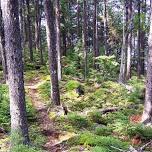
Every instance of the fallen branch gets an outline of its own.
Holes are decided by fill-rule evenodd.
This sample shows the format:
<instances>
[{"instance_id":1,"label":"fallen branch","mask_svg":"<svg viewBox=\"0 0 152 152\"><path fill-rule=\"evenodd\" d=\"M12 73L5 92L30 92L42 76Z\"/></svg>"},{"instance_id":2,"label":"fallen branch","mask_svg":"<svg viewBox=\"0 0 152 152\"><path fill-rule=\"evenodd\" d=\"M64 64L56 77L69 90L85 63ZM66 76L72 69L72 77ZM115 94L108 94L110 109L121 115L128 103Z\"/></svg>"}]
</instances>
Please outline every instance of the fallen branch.
<instances>
[{"instance_id":1,"label":"fallen branch","mask_svg":"<svg viewBox=\"0 0 152 152\"><path fill-rule=\"evenodd\" d=\"M151 144L152 144L152 139L151 141L147 143L140 148L141 151L145 149L145 148Z\"/></svg>"},{"instance_id":2,"label":"fallen branch","mask_svg":"<svg viewBox=\"0 0 152 152\"><path fill-rule=\"evenodd\" d=\"M118 147L110 146L110 147L121 152L145 152L143 150L148 146L151 144L152 144L152 139L151 141L147 143L140 148L136 149L134 147L130 146L129 149L130 150L125 150L117 148Z\"/></svg>"}]
</instances>

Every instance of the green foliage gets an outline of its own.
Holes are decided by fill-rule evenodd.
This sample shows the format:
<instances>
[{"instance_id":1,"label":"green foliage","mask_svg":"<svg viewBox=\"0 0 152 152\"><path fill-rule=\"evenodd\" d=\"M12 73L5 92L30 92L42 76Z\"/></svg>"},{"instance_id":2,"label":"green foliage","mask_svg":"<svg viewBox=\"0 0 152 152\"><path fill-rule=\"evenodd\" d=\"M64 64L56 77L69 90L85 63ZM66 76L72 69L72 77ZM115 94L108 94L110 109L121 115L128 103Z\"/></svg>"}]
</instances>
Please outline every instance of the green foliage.
<instances>
[{"instance_id":1,"label":"green foliage","mask_svg":"<svg viewBox=\"0 0 152 152\"><path fill-rule=\"evenodd\" d=\"M111 151L104 147L102 147L96 146L92 148L92 152L111 152Z\"/></svg>"},{"instance_id":2,"label":"green foliage","mask_svg":"<svg viewBox=\"0 0 152 152\"><path fill-rule=\"evenodd\" d=\"M101 127L97 127L95 131L95 134L102 136L108 136L112 134L112 128L110 128L107 126L103 126Z\"/></svg>"},{"instance_id":3,"label":"green foliage","mask_svg":"<svg viewBox=\"0 0 152 152\"><path fill-rule=\"evenodd\" d=\"M51 92L51 88L50 81L46 81L44 84L40 85L38 89L40 94L43 99L48 101L50 98Z\"/></svg>"},{"instance_id":4,"label":"green foliage","mask_svg":"<svg viewBox=\"0 0 152 152\"><path fill-rule=\"evenodd\" d=\"M33 146L34 145L36 147L40 148L44 145L46 141L46 137L44 137L44 136L41 132L41 130L38 124L37 123L32 125L31 125L29 129L29 135Z\"/></svg>"},{"instance_id":5,"label":"green foliage","mask_svg":"<svg viewBox=\"0 0 152 152\"><path fill-rule=\"evenodd\" d=\"M103 76L103 80L115 80L118 72L118 64L119 66L118 62L116 62L115 56L100 56L96 58L96 64L100 65L99 66L99 72L101 75L102 78Z\"/></svg>"},{"instance_id":6,"label":"green foliage","mask_svg":"<svg viewBox=\"0 0 152 152\"><path fill-rule=\"evenodd\" d=\"M2 127L6 128L7 130L10 123L9 124L10 120L9 103L8 94L8 89L6 85L1 85L0 83L0 125L2 125Z\"/></svg>"},{"instance_id":7,"label":"green foliage","mask_svg":"<svg viewBox=\"0 0 152 152\"><path fill-rule=\"evenodd\" d=\"M123 142L118 139L111 136L106 137L104 136L100 136L90 133L86 132L86 133L81 134L79 140L79 144L82 144L92 146L92 147L97 146L105 147L106 148L111 149L110 145L111 146L114 146L118 148L125 149L127 149L128 145L126 142Z\"/></svg>"},{"instance_id":8,"label":"green foliage","mask_svg":"<svg viewBox=\"0 0 152 152\"><path fill-rule=\"evenodd\" d=\"M63 67L63 74L68 75L79 77L82 76L81 61L80 63L81 59L80 60L81 56L80 58L79 53L72 51L74 50L69 50L69 52L67 56L65 57L63 57L63 63L62 61Z\"/></svg>"},{"instance_id":9,"label":"green foliage","mask_svg":"<svg viewBox=\"0 0 152 152\"><path fill-rule=\"evenodd\" d=\"M103 118L100 112L91 112L91 114L90 112L88 116L91 121L95 123L102 124L107 124L106 118L105 120L104 117Z\"/></svg>"},{"instance_id":10,"label":"green foliage","mask_svg":"<svg viewBox=\"0 0 152 152\"><path fill-rule=\"evenodd\" d=\"M143 139L149 140L152 139L152 128L151 127L147 127L143 125L137 124L139 125L135 125L131 124L130 125L127 129L127 134L131 137L138 135Z\"/></svg>"},{"instance_id":11,"label":"green foliage","mask_svg":"<svg viewBox=\"0 0 152 152\"><path fill-rule=\"evenodd\" d=\"M144 79L138 79L138 78L134 76L134 77L131 78L128 83L129 83L129 85L133 86L133 92L131 92L129 98L128 96L129 101L135 102L138 103L142 100L144 100L144 95L145 91L144 93L145 84Z\"/></svg>"},{"instance_id":12,"label":"green foliage","mask_svg":"<svg viewBox=\"0 0 152 152\"><path fill-rule=\"evenodd\" d=\"M70 114L68 116L68 121L74 128L79 129L83 129L89 127L90 123L89 122L86 118L74 113Z\"/></svg>"},{"instance_id":13,"label":"green foliage","mask_svg":"<svg viewBox=\"0 0 152 152\"><path fill-rule=\"evenodd\" d=\"M70 80L70 82L69 80L65 86L66 90L68 91L76 89L80 84L81 83L75 80Z\"/></svg>"},{"instance_id":14,"label":"green foliage","mask_svg":"<svg viewBox=\"0 0 152 152\"><path fill-rule=\"evenodd\" d=\"M33 147L29 147L21 144L20 145L16 145L12 150L12 152L42 152L42 151L37 149Z\"/></svg>"},{"instance_id":15,"label":"green foliage","mask_svg":"<svg viewBox=\"0 0 152 152\"><path fill-rule=\"evenodd\" d=\"M5 128L7 130L9 130L10 122L10 117L9 104L8 89L9 88L5 85L0 84L0 122L1 126ZM28 98L26 98L27 102L27 115L29 122L33 121L34 118L35 120L36 112L35 110L34 110L32 105Z\"/></svg>"}]
</instances>

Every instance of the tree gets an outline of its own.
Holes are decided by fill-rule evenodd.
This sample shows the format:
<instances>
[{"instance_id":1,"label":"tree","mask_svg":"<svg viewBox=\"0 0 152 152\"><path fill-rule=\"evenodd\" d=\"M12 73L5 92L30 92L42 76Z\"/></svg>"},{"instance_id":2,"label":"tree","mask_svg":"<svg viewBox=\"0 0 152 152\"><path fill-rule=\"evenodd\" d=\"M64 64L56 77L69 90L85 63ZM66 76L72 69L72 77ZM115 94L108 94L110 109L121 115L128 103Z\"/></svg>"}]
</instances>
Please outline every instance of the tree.
<instances>
[{"instance_id":1,"label":"tree","mask_svg":"<svg viewBox=\"0 0 152 152\"><path fill-rule=\"evenodd\" d=\"M129 32L125 34L128 34L128 40L127 45L128 43L127 48L127 63L126 74L126 78L127 80L131 78L131 60L132 46L132 29L133 25L132 21L133 23L132 16L132 0L129 0L128 3L128 27L127 32Z\"/></svg>"},{"instance_id":2,"label":"tree","mask_svg":"<svg viewBox=\"0 0 152 152\"><path fill-rule=\"evenodd\" d=\"M137 73L139 78L141 75L141 0L140 0L136 3L138 3L138 28L137 33L138 39L137 52L138 50L137 63Z\"/></svg>"},{"instance_id":3,"label":"tree","mask_svg":"<svg viewBox=\"0 0 152 152\"><path fill-rule=\"evenodd\" d=\"M98 57L99 55L98 39L98 29L97 14L97 0L94 0L94 18L93 25L94 23L93 30L93 49L94 57ZM94 62L94 66L97 70L97 66Z\"/></svg>"},{"instance_id":4,"label":"tree","mask_svg":"<svg viewBox=\"0 0 152 152\"><path fill-rule=\"evenodd\" d=\"M84 79L86 79L87 75L88 68L87 70L88 67L87 66L87 56L88 52L87 47L87 17L86 12L87 8L86 4L86 0L83 0L83 39L82 37L83 41L83 46L84 60Z\"/></svg>"},{"instance_id":5,"label":"tree","mask_svg":"<svg viewBox=\"0 0 152 152\"><path fill-rule=\"evenodd\" d=\"M146 88L145 99L144 110L142 118L142 122L147 125L148 124L152 124L152 13L151 15L151 20L150 18L151 23L150 26L149 41L149 52L148 57L147 72ZM151 9L152 11L152 6Z\"/></svg>"},{"instance_id":6,"label":"tree","mask_svg":"<svg viewBox=\"0 0 152 152\"><path fill-rule=\"evenodd\" d=\"M11 124L11 134L19 135L20 137L18 142L26 144L30 143L29 142L28 129L26 113L25 98L24 84L23 71L22 50L21 43L21 39L19 21L19 16L18 1L14 0L4 0L6 1L1 1L3 19L4 19L5 40L5 46L7 58L8 72L9 95L10 99L10 104ZM13 147L16 142L13 138L12 138L11 142Z\"/></svg>"},{"instance_id":7,"label":"tree","mask_svg":"<svg viewBox=\"0 0 152 152\"><path fill-rule=\"evenodd\" d=\"M27 12L27 29L28 33L27 31L28 35L28 46L30 54L30 60L32 63L34 59L33 58L33 48L32 35L31 23L30 10L30 0L26 0Z\"/></svg>"},{"instance_id":8,"label":"tree","mask_svg":"<svg viewBox=\"0 0 152 152\"><path fill-rule=\"evenodd\" d=\"M2 14L1 5L0 8L0 51L2 59L3 73L4 80L7 82L8 76L7 61L6 57L5 42L4 27Z\"/></svg>"},{"instance_id":9,"label":"tree","mask_svg":"<svg viewBox=\"0 0 152 152\"><path fill-rule=\"evenodd\" d=\"M104 0L104 43L105 55L109 55L108 48L108 42L107 44L108 37L107 26L108 28L107 21L107 0Z\"/></svg>"},{"instance_id":10,"label":"tree","mask_svg":"<svg viewBox=\"0 0 152 152\"><path fill-rule=\"evenodd\" d=\"M62 76L61 61L61 41L60 34L61 36L60 32L61 34L60 29L60 5L59 0L55 0L55 16L56 30L56 45L57 55L57 59L58 73L58 80L61 80Z\"/></svg>"},{"instance_id":11,"label":"tree","mask_svg":"<svg viewBox=\"0 0 152 152\"><path fill-rule=\"evenodd\" d=\"M40 7L39 0L35 0L35 43L36 51L39 52L39 45L40 43L39 44L40 40L40 17L41 19L40 14Z\"/></svg>"},{"instance_id":12,"label":"tree","mask_svg":"<svg viewBox=\"0 0 152 152\"><path fill-rule=\"evenodd\" d=\"M119 80L120 83L125 83L126 77L126 46L127 46L126 44L128 40L128 34L126 32L128 31L126 30L127 24L128 21L127 20L128 13L128 9L127 0L125 0L124 5L123 20L123 41L121 53L121 63L120 67Z\"/></svg>"},{"instance_id":13,"label":"tree","mask_svg":"<svg viewBox=\"0 0 152 152\"><path fill-rule=\"evenodd\" d=\"M50 0L45 0L44 4L44 8L46 17L47 24L46 25L47 39L48 49L49 63L51 79L51 94L52 100L55 105L60 105L60 96L58 80L57 62L57 55L56 44L56 40L55 33L56 35L55 23L55 19L53 7L53 2Z\"/></svg>"}]
</instances>

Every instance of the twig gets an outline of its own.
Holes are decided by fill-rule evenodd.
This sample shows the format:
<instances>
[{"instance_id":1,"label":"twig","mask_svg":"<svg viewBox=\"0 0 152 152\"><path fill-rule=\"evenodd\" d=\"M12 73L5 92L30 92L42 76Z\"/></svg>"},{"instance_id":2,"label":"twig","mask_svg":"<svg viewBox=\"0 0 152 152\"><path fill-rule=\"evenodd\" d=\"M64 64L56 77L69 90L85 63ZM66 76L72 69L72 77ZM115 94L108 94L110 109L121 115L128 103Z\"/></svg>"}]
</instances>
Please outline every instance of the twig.
<instances>
[{"instance_id":1,"label":"twig","mask_svg":"<svg viewBox=\"0 0 152 152\"><path fill-rule=\"evenodd\" d=\"M127 152L123 150L113 146L109 146L112 148L118 150L122 152Z\"/></svg>"},{"instance_id":2,"label":"twig","mask_svg":"<svg viewBox=\"0 0 152 152\"><path fill-rule=\"evenodd\" d=\"M140 148L141 151L145 149L148 145L152 144L152 139L151 141L147 143Z\"/></svg>"}]
</instances>

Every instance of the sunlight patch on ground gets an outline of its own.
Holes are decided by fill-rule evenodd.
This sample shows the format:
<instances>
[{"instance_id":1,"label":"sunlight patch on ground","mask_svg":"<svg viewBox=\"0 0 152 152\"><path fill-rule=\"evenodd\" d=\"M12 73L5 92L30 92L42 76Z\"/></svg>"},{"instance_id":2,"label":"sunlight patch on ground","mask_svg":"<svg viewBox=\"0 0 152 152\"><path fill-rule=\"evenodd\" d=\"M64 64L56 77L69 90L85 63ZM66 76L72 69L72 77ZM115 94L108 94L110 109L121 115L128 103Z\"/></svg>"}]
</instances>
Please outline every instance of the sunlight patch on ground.
<instances>
[{"instance_id":1,"label":"sunlight patch on ground","mask_svg":"<svg viewBox=\"0 0 152 152\"><path fill-rule=\"evenodd\" d=\"M7 136L3 136L1 137L0 135L0 152L8 152L9 150L9 137Z\"/></svg>"}]
</instances>

